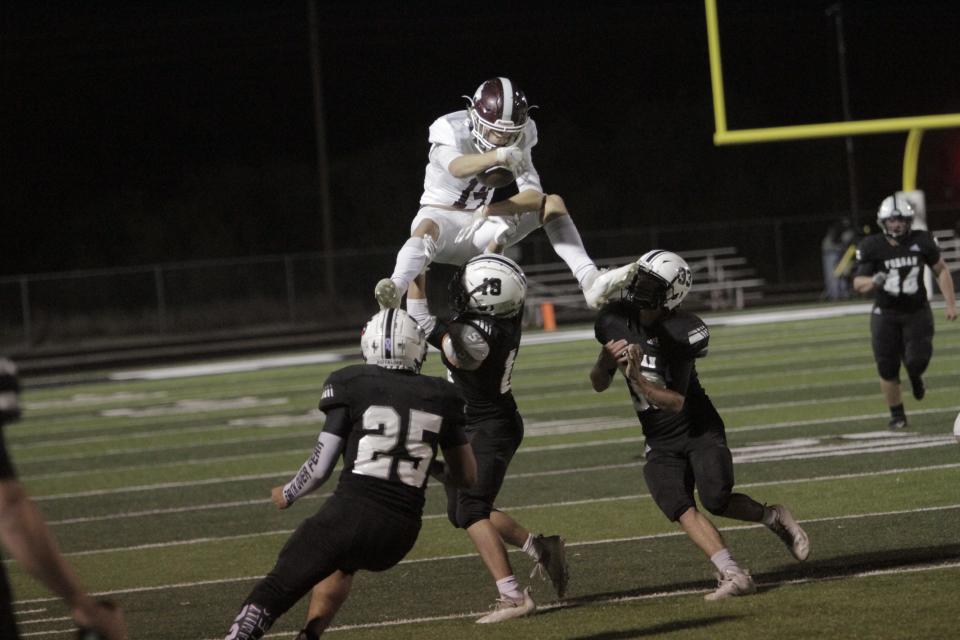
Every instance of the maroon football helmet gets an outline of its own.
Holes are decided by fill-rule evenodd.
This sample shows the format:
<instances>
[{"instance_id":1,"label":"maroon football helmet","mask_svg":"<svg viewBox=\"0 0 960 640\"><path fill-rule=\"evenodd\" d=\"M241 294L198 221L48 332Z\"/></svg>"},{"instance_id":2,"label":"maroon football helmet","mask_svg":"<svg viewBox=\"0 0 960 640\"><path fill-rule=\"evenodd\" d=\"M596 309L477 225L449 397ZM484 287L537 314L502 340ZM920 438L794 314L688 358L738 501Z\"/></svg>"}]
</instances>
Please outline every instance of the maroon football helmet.
<instances>
[{"instance_id":1,"label":"maroon football helmet","mask_svg":"<svg viewBox=\"0 0 960 640\"><path fill-rule=\"evenodd\" d=\"M483 82L469 100L468 112L474 144L479 151L484 152L495 148L517 144L522 136L522 132L528 118L529 105L524 92L514 85L510 78L498 77Z\"/></svg>"}]
</instances>

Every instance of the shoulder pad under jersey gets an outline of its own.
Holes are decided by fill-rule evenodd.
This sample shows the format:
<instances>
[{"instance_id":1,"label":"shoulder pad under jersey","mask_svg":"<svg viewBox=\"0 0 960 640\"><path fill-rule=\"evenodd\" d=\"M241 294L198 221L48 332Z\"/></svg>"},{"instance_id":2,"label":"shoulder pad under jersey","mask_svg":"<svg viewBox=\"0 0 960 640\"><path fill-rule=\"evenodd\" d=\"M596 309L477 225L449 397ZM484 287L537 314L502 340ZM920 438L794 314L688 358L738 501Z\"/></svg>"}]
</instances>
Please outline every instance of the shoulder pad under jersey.
<instances>
[{"instance_id":1,"label":"shoulder pad under jersey","mask_svg":"<svg viewBox=\"0 0 960 640\"><path fill-rule=\"evenodd\" d=\"M465 124L467 118L466 111L459 111L439 117L430 125L428 141L432 144L437 144L451 146L459 149L461 145L461 137L466 136L470 136Z\"/></svg>"},{"instance_id":2,"label":"shoulder pad under jersey","mask_svg":"<svg viewBox=\"0 0 960 640\"><path fill-rule=\"evenodd\" d=\"M611 340L625 339L632 343L638 343L640 335L631 322L631 312L625 304L618 302L612 302L602 308L595 322L595 336L598 342L605 344Z\"/></svg>"},{"instance_id":3,"label":"shoulder pad under jersey","mask_svg":"<svg viewBox=\"0 0 960 640\"><path fill-rule=\"evenodd\" d=\"M681 310L673 313L661 323L663 331L669 339L673 349L692 357L702 357L706 355L709 339L709 329L700 317L692 313Z\"/></svg>"}]
</instances>

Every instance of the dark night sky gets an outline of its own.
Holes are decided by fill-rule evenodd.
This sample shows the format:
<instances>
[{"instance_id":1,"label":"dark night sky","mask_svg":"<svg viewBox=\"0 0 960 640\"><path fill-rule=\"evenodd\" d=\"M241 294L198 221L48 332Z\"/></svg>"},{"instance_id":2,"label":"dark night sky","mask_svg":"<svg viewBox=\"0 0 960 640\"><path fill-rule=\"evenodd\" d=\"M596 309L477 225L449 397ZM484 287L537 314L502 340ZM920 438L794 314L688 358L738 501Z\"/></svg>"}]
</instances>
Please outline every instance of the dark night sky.
<instances>
[{"instance_id":1,"label":"dark night sky","mask_svg":"<svg viewBox=\"0 0 960 640\"><path fill-rule=\"evenodd\" d=\"M5 2L0 6L2 133L0 156L3 228L0 275L217 257L321 250L321 244L306 2L79 1L69 2ZM562 3L320 2L320 34L335 244L342 248L400 246L421 194L427 127L436 116L457 109L482 80L495 75L511 75L541 108L534 113L542 135L534 157L547 189L564 194L583 230L770 216L843 213L850 203L842 139L718 147L712 145L713 124L703 2L674 0L657 2L586 2L560 10ZM749 128L842 120L834 28L822 1L719 0L729 128ZM843 0L853 118L859 119L960 112L960 14L955 1ZM917 179L931 209L960 209L960 129L927 132ZM905 133L856 138L860 207L868 217L885 193L900 186Z\"/></svg>"}]
</instances>

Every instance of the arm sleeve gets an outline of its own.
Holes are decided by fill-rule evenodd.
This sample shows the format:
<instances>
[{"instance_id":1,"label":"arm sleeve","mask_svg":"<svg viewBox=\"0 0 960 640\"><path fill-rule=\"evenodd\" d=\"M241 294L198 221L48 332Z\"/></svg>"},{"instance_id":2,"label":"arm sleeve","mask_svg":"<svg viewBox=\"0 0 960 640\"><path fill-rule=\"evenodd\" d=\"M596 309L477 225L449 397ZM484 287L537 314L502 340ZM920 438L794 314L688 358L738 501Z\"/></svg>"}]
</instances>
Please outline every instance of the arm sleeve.
<instances>
[{"instance_id":1,"label":"arm sleeve","mask_svg":"<svg viewBox=\"0 0 960 640\"><path fill-rule=\"evenodd\" d=\"M283 493L286 500L291 504L300 497L314 490L323 484L329 477L343 448L345 439L337 433L343 431L343 422L347 422L345 409L331 411L327 417L327 423L320 435L311 456L303 464L295 476L284 486Z\"/></svg>"}]
</instances>

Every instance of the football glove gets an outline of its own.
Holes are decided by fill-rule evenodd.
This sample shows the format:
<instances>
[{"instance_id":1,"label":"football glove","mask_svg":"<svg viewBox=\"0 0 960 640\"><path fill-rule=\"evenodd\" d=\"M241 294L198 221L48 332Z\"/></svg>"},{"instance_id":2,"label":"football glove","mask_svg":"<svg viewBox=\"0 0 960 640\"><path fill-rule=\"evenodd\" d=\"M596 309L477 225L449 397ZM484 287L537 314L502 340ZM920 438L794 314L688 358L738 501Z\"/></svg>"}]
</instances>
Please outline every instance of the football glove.
<instances>
[{"instance_id":1,"label":"football glove","mask_svg":"<svg viewBox=\"0 0 960 640\"><path fill-rule=\"evenodd\" d=\"M888 272L880 271L873 275L872 280L876 288L882 288L888 276Z\"/></svg>"},{"instance_id":2,"label":"football glove","mask_svg":"<svg viewBox=\"0 0 960 640\"><path fill-rule=\"evenodd\" d=\"M523 153L517 146L501 147L496 149L496 155L497 163L508 168L511 172L516 173L518 168L523 164Z\"/></svg>"},{"instance_id":3,"label":"football glove","mask_svg":"<svg viewBox=\"0 0 960 640\"><path fill-rule=\"evenodd\" d=\"M470 240L486 220L486 206L484 205L473 212L473 216L471 222L459 232L455 238L455 243L458 244Z\"/></svg>"}]
</instances>

